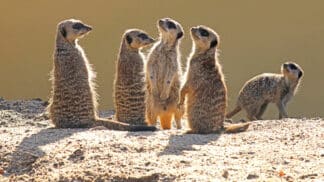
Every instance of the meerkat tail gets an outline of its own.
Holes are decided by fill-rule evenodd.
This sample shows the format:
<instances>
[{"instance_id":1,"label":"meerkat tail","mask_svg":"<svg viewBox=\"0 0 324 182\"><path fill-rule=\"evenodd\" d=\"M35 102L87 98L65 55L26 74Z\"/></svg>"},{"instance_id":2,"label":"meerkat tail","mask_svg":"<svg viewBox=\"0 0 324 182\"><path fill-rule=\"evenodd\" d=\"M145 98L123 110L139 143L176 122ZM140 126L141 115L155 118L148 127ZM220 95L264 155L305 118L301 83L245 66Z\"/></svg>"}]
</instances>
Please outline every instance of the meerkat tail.
<instances>
[{"instance_id":1,"label":"meerkat tail","mask_svg":"<svg viewBox=\"0 0 324 182\"><path fill-rule=\"evenodd\" d=\"M230 118L234 116L236 114L241 111L242 108L239 106L237 106L234 110L226 114L226 118Z\"/></svg>"},{"instance_id":2,"label":"meerkat tail","mask_svg":"<svg viewBox=\"0 0 324 182\"><path fill-rule=\"evenodd\" d=\"M155 131L157 130L155 126L151 126L137 125L128 125L130 124L120 122L107 119L100 118L95 120L95 126L103 126L107 128L108 129L124 131L133 131L131 132L140 131Z\"/></svg>"},{"instance_id":3,"label":"meerkat tail","mask_svg":"<svg viewBox=\"0 0 324 182\"><path fill-rule=\"evenodd\" d=\"M233 124L226 126L224 126L224 132L227 133L234 133L243 132L247 130L250 124L251 123L240 123L238 124Z\"/></svg>"}]
</instances>

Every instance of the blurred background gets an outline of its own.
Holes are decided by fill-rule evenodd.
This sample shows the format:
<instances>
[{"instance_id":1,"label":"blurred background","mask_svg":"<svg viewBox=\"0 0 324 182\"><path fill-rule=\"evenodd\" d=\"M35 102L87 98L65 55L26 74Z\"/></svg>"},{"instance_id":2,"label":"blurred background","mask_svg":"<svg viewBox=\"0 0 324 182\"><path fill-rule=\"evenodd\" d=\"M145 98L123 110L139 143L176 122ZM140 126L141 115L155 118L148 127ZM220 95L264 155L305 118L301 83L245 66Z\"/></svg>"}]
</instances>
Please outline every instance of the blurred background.
<instances>
[{"instance_id":1,"label":"blurred background","mask_svg":"<svg viewBox=\"0 0 324 182\"><path fill-rule=\"evenodd\" d=\"M100 109L113 109L112 92L112 87L115 69L115 63L120 43L121 36L127 28L139 28L144 30L154 37L158 36L156 25L157 20L164 17L171 17L181 23L185 31L185 36L181 43L182 61L184 66L191 48L191 42L188 31L190 27L202 24L209 26L218 32L221 37L220 50L221 50L220 59L226 78L229 94L229 111L233 108L239 91L243 84L252 77L263 72L279 72L281 64L289 59L301 65L305 72L304 78L298 93L288 105L288 112L291 117L324 117L324 78L323 74L324 64L324 25L323 21L324 13L324 1L260 1L256 0L238 1L213 1L203 0L197 1L175 0L148 0L128 1L124 0L112 1L97 0L87 1L67 1L61 0L51 1L35 0L23 1L14 0L10 1L2 1L0 8L0 95L6 99L22 99L37 98L48 99L51 88L49 77L49 73L52 68L52 57L57 23L63 19L72 18L80 19L86 23L93 26L94 30L79 42L84 49L97 74L97 79ZM266 112L265 118L277 118L278 112L273 104ZM242 113L235 118L243 117Z\"/></svg>"}]
</instances>

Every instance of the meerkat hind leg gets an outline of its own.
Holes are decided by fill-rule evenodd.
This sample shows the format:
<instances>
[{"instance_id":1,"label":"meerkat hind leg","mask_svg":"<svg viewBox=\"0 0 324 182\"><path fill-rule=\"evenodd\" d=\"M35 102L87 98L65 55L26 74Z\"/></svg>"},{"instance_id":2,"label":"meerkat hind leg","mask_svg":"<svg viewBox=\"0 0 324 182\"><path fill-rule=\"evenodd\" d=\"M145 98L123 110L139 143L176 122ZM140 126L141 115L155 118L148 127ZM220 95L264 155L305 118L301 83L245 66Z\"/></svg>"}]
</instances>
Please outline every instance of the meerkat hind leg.
<instances>
[{"instance_id":1,"label":"meerkat hind leg","mask_svg":"<svg viewBox=\"0 0 324 182\"><path fill-rule=\"evenodd\" d=\"M250 121L254 121L257 120L256 115L257 111L256 113L256 109L251 109L253 110L247 110L247 117Z\"/></svg>"},{"instance_id":2,"label":"meerkat hind leg","mask_svg":"<svg viewBox=\"0 0 324 182\"><path fill-rule=\"evenodd\" d=\"M171 129L172 114L168 113L166 113L161 115L160 116L160 121L162 129Z\"/></svg>"},{"instance_id":3,"label":"meerkat hind leg","mask_svg":"<svg viewBox=\"0 0 324 182\"><path fill-rule=\"evenodd\" d=\"M286 111L283 103L282 102L278 102L277 105L279 112L279 119L287 118L288 116L287 112Z\"/></svg>"},{"instance_id":4,"label":"meerkat hind leg","mask_svg":"<svg viewBox=\"0 0 324 182\"><path fill-rule=\"evenodd\" d=\"M263 103L265 104L262 104L259 110L259 111L255 117L259 120L262 120L262 116L264 113L268 105L268 103Z\"/></svg>"},{"instance_id":5,"label":"meerkat hind leg","mask_svg":"<svg viewBox=\"0 0 324 182\"><path fill-rule=\"evenodd\" d=\"M183 112L179 109L177 109L174 115L174 117L176 124L177 129L181 129L182 128L181 121L183 114Z\"/></svg>"},{"instance_id":6,"label":"meerkat hind leg","mask_svg":"<svg viewBox=\"0 0 324 182\"><path fill-rule=\"evenodd\" d=\"M157 122L157 117L156 113L152 113L154 112L149 108L147 106L146 111L146 113L145 118L146 116L145 120L146 118L146 123L151 126L155 126Z\"/></svg>"},{"instance_id":7,"label":"meerkat hind leg","mask_svg":"<svg viewBox=\"0 0 324 182\"><path fill-rule=\"evenodd\" d=\"M245 108L247 115L248 120L252 121L257 120L256 116L259 110L258 107L254 106L253 107L249 107Z\"/></svg>"}]
</instances>

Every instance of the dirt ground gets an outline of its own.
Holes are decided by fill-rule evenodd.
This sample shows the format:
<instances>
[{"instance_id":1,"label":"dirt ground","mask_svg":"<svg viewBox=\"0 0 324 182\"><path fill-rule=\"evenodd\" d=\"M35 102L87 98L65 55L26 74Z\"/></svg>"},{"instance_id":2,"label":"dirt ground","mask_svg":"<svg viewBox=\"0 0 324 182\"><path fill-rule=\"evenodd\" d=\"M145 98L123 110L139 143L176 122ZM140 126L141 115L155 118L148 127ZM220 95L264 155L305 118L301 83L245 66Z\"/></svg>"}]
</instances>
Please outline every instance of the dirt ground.
<instances>
[{"instance_id":1,"label":"dirt ground","mask_svg":"<svg viewBox=\"0 0 324 182\"><path fill-rule=\"evenodd\" d=\"M324 181L324 121L320 118L312 118L254 121L246 132L235 134L225 134L191 135L185 134L186 128L179 130L173 129L168 131L146 132L127 132L106 130L102 128L84 129L53 129L44 111L47 103L39 99L14 101L6 101L0 97L0 181L136 181L287 181ZM109 116L113 112L103 112L101 116Z\"/></svg>"}]
</instances>

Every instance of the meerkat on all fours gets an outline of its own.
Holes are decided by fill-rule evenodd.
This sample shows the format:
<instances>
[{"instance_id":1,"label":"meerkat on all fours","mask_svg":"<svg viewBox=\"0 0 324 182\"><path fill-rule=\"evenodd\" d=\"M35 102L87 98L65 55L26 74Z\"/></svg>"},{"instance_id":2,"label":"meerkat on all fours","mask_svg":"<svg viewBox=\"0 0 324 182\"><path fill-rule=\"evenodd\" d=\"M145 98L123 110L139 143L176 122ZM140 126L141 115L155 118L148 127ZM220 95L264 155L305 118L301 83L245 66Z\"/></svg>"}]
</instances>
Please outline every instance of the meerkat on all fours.
<instances>
[{"instance_id":1,"label":"meerkat on all fours","mask_svg":"<svg viewBox=\"0 0 324 182\"><path fill-rule=\"evenodd\" d=\"M180 40L183 36L183 29L179 23L169 18L159 19L157 24L160 34L159 41L154 45L149 54L145 69L146 91L146 122L150 125L155 125L159 117L162 129L170 129L173 116L175 118L177 129L181 128L181 121L182 113L181 109L178 109L177 105L179 98L181 68L179 46Z\"/></svg>"},{"instance_id":2,"label":"meerkat on all fours","mask_svg":"<svg viewBox=\"0 0 324 182\"><path fill-rule=\"evenodd\" d=\"M227 90L222 71L222 68L218 61L217 49L219 42L219 35L211 29L205 26L191 27L191 37L193 41L193 47L192 52L189 58L185 81L181 89L179 106L184 104L187 116L188 123L191 130L187 133L198 133L202 134L222 132L229 133L244 131L248 128L249 123L224 126L224 122L227 103Z\"/></svg>"},{"instance_id":3,"label":"meerkat on all fours","mask_svg":"<svg viewBox=\"0 0 324 182\"><path fill-rule=\"evenodd\" d=\"M134 126L119 122L98 118L97 113L97 95L94 88L94 74L82 48L80 46L77 41L80 38L92 30L92 28L78 20L71 19L60 22L58 25L54 55L54 61L52 73L52 93L48 110L52 121L57 128L80 128L96 126L104 126L109 129L134 131L147 130L154 130L157 128L145 126Z\"/></svg>"},{"instance_id":4,"label":"meerkat on all fours","mask_svg":"<svg viewBox=\"0 0 324 182\"><path fill-rule=\"evenodd\" d=\"M140 51L141 48L149 45L153 43L154 41L147 33L141 30L137 29L129 29L124 33L117 61L116 62L116 73L114 83L114 101L116 113L115 114L115 119L121 122L132 124L140 124L145 125L145 93L144 86L145 88L144 75L144 55Z\"/></svg>"},{"instance_id":5,"label":"meerkat on all fours","mask_svg":"<svg viewBox=\"0 0 324 182\"><path fill-rule=\"evenodd\" d=\"M296 92L303 74L302 68L297 64L293 62L285 62L281 67L281 74L267 73L256 76L245 83L239 94L236 108L231 112L226 115L227 118L230 118L240 111L241 109L245 110L247 114L247 118L252 121L253 120L262 120L262 116L266 109L269 103L274 103L277 105L279 112L279 119L288 117L286 109L286 105L289 100L293 97Z\"/></svg>"}]
</instances>

